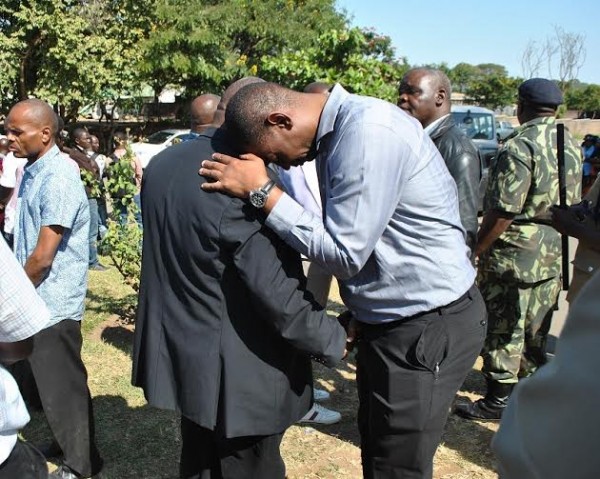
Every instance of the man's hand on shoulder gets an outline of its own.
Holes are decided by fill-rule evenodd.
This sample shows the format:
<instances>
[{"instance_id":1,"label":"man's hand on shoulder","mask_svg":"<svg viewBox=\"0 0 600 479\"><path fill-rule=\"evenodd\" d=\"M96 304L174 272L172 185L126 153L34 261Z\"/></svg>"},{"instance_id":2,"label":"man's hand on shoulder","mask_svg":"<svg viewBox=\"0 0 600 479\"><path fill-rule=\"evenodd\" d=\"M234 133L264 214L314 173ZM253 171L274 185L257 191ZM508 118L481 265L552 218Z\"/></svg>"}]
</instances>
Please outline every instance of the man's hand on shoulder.
<instances>
[{"instance_id":1,"label":"man's hand on shoulder","mask_svg":"<svg viewBox=\"0 0 600 479\"><path fill-rule=\"evenodd\" d=\"M248 198L250 191L260 188L269 181L269 179L264 161L255 155L251 154L242 155L238 158L219 153L212 154L212 160L203 161L199 174L210 180L201 185L202 189L211 192L217 191L226 193L243 199Z\"/></svg>"}]
</instances>

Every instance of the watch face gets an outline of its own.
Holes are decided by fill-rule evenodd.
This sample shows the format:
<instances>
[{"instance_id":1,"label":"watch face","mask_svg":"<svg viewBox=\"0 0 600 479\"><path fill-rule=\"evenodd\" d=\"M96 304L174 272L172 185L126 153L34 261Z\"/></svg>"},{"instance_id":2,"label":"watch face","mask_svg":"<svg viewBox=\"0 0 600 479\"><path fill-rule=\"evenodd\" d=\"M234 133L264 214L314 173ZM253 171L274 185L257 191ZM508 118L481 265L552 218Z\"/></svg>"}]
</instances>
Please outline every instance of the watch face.
<instances>
[{"instance_id":1,"label":"watch face","mask_svg":"<svg viewBox=\"0 0 600 479\"><path fill-rule=\"evenodd\" d=\"M257 208L261 208L264 207L265 203L266 203L267 195L263 192L259 190L254 190L256 191L251 191L249 195L249 200L252 205Z\"/></svg>"}]
</instances>

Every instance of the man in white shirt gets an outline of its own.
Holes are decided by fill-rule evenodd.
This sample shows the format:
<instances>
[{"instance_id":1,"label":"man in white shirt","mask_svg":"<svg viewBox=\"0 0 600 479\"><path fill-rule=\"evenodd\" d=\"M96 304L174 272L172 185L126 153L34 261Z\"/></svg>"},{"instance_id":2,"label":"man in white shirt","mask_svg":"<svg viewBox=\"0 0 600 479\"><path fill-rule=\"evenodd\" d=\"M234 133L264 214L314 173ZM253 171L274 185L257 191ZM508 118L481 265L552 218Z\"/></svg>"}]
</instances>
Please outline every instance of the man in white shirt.
<instances>
[{"instance_id":1,"label":"man in white shirt","mask_svg":"<svg viewBox=\"0 0 600 479\"><path fill-rule=\"evenodd\" d=\"M26 425L30 418L16 383L14 379L4 366L25 358L31 353L33 345L32 337L46 325L50 315L43 301L37 294L33 285L5 242L0 239L0 479L47 479L48 473L45 458L31 445L18 439L17 435L19 430Z\"/></svg>"},{"instance_id":2,"label":"man in white shirt","mask_svg":"<svg viewBox=\"0 0 600 479\"><path fill-rule=\"evenodd\" d=\"M13 233L16 209L17 195L24 166L27 162L27 158L16 158L12 152L6 155L3 160L3 170L0 179L0 203L5 204L5 218L3 230L3 234L9 246L12 248L13 238Z\"/></svg>"}]
</instances>

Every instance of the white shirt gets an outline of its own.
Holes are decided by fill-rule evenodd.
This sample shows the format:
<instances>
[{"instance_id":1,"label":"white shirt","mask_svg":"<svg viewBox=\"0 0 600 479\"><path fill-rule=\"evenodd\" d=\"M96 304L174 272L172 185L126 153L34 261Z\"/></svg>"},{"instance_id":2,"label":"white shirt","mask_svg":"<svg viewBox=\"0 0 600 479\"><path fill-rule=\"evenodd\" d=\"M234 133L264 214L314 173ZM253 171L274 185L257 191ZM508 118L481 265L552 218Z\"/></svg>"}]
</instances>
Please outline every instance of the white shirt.
<instances>
[{"instance_id":1,"label":"white shirt","mask_svg":"<svg viewBox=\"0 0 600 479\"><path fill-rule=\"evenodd\" d=\"M37 294L33 285L5 242L0 239L0 342L17 342L32 336L42 329L49 320L50 314L43 301ZM28 422L30 418L14 378L4 367L0 365L0 464L4 462L10 454L16 443L18 431Z\"/></svg>"},{"instance_id":2,"label":"white shirt","mask_svg":"<svg viewBox=\"0 0 600 479\"><path fill-rule=\"evenodd\" d=\"M18 188L23 171L23 167L27 162L27 158L16 158L11 152L4 158L2 175L0 178L0 186L14 189L5 208L5 213L4 232L8 234L12 234L14 229L14 225L18 192Z\"/></svg>"}]
</instances>

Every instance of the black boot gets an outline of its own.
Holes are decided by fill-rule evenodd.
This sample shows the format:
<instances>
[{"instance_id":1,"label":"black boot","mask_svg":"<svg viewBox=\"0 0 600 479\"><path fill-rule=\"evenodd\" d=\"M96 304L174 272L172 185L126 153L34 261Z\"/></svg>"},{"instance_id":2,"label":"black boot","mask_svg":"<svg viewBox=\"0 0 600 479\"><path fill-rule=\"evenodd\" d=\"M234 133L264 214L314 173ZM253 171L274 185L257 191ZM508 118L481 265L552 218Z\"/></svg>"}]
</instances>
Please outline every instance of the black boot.
<instances>
[{"instance_id":1,"label":"black boot","mask_svg":"<svg viewBox=\"0 0 600 479\"><path fill-rule=\"evenodd\" d=\"M488 381L488 388L485 397L472 403L456 405L454 413L466 419L485 421L500 421L503 412L506 407L509 397L515 385L516 384L507 384L494 381Z\"/></svg>"}]
</instances>

